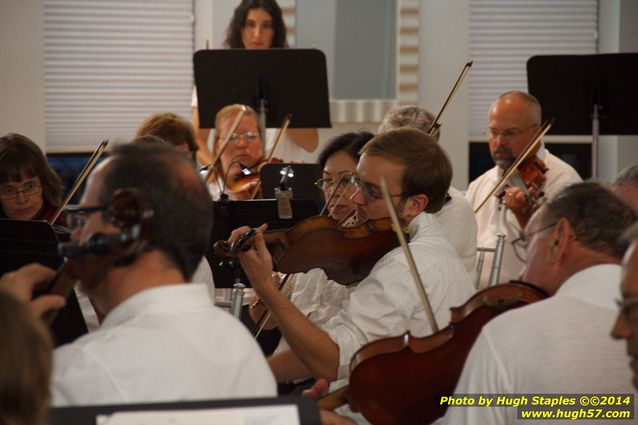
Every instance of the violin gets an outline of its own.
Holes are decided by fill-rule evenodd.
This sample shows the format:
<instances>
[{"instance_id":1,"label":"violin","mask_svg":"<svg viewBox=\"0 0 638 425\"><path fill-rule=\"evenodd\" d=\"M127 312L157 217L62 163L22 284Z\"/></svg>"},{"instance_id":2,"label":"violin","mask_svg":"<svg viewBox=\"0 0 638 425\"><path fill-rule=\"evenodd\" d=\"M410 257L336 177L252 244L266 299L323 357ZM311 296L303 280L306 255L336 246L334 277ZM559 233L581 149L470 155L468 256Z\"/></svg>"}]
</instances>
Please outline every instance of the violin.
<instances>
[{"instance_id":1,"label":"violin","mask_svg":"<svg viewBox=\"0 0 638 425\"><path fill-rule=\"evenodd\" d=\"M260 182L260 172L263 167L264 166L269 163L283 163L285 160L274 157L269 160L267 159L260 159L256 164L251 167L242 168L242 172L233 177L231 182L226 187L226 192L233 194L235 198L241 197L235 195L243 192L250 193L249 199L253 199L260 193L259 189L256 191L254 197L250 191L254 191Z\"/></svg>"},{"instance_id":2,"label":"violin","mask_svg":"<svg viewBox=\"0 0 638 425\"><path fill-rule=\"evenodd\" d=\"M510 177L510 182L515 186L521 188L526 195L528 203L532 206L536 205L538 200L544 194L542 189L546 180L545 174L548 170L544 162L533 154L520 164L517 169ZM506 191L504 190L496 196L503 201Z\"/></svg>"},{"instance_id":3,"label":"violin","mask_svg":"<svg viewBox=\"0 0 638 425\"><path fill-rule=\"evenodd\" d=\"M351 359L349 385L319 400L319 408L331 410L348 402L353 411L360 412L373 424L394 425L427 424L444 415L447 406L440 404L440 397L453 393L470 350L484 325L502 312L542 300L548 296L542 289L526 283L514 281L487 288L478 292L463 305L451 309L451 320L447 327L425 338L415 338L408 332L400 336L380 339L363 346Z\"/></svg>"},{"instance_id":4,"label":"violin","mask_svg":"<svg viewBox=\"0 0 638 425\"><path fill-rule=\"evenodd\" d=\"M474 211L475 215L495 194L501 194L504 187L511 179L514 175L514 184L522 188L528 197L530 196L527 188L531 185L536 184L540 188L544 182L544 175L547 169L544 163L534 155L535 150L542 140L553 124L554 120L552 119L545 122L539 130L517 158L507 169L503 174L494 187ZM521 178L524 173L527 179ZM540 189L536 194L540 196ZM523 163L527 164L523 167ZM517 178L516 174L520 175ZM520 181L516 181L520 178Z\"/></svg>"},{"instance_id":5,"label":"violin","mask_svg":"<svg viewBox=\"0 0 638 425\"><path fill-rule=\"evenodd\" d=\"M306 272L315 268L323 269L328 278L343 285L349 285L359 281L366 277L376 262L386 253L400 244L392 228L392 224L389 218L369 220L355 227L344 227L336 220L327 216L314 216L301 221L286 231L264 232L265 242L269 245L274 263L281 273L291 273ZM251 229L231 244L224 240L214 243L215 253L224 260L231 261L243 250L251 249L250 243L255 231Z\"/></svg>"},{"instance_id":6,"label":"violin","mask_svg":"<svg viewBox=\"0 0 638 425\"><path fill-rule=\"evenodd\" d=\"M98 280L114 266L127 264L133 260L135 255L145 250L151 237L153 226L153 211L151 203L145 195L136 188L123 188L117 190L110 205L105 214L110 222L120 229L120 232L111 234L97 233L81 244L72 242L60 243L58 248L65 259L56 276L49 284L35 295L46 293L60 295L67 299L78 280L86 283ZM58 310L46 312L42 319L50 325L56 317Z\"/></svg>"}]
</instances>

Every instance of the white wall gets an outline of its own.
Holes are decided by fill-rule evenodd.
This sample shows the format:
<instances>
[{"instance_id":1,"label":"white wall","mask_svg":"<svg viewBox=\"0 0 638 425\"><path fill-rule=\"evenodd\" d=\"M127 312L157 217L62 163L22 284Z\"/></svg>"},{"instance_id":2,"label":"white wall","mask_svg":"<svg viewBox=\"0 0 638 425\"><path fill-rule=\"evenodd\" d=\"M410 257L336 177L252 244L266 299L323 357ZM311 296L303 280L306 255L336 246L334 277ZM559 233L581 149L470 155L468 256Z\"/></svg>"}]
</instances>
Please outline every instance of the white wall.
<instances>
[{"instance_id":1,"label":"white wall","mask_svg":"<svg viewBox=\"0 0 638 425\"><path fill-rule=\"evenodd\" d=\"M42 0L1 0L0 6L0 136L10 132L20 133L30 138L44 149L45 120L44 107L44 9Z\"/></svg>"},{"instance_id":2,"label":"white wall","mask_svg":"<svg viewBox=\"0 0 638 425\"><path fill-rule=\"evenodd\" d=\"M45 148L44 137L45 126L44 103L43 0L1 0L0 5L0 91L2 98L0 105L0 134L11 131L22 132ZM468 56L469 49L468 28L469 0L421 0L420 46L419 50L420 64L419 103L436 113L439 109ZM600 53L638 51L638 0L600 0ZM460 189L467 187L468 163L468 105L467 82L465 82L442 118L442 144L451 157L455 172L453 184ZM195 50L203 48L205 39L209 39L212 47L220 47L232 10L239 1L219 0L195 0L196 26ZM638 137L634 136L611 137L611 142L601 141L601 178L612 180L620 169L638 160ZM375 131L377 123L344 125L319 131L322 143L334 135L363 128Z\"/></svg>"},{"instance_id":3,"label":"white wall","mask_svg":"<svg viewBox=\"0 0 638 425\"><path fill-rule=\"evenodd\" d=\"M599 0L599 53L638 52L638 1L632 0ZM598 179L606 181L613 181L619 172L624 168L629 165L638 163L638 136L601 136L599 142L599 167Z\"/></svg>"},{"instance_id":4,"label":"white wall","mask_svg":"<svg viewBox=\"0 0 638 425\"><path fill-rule=\"evenodd\" d=\"M444 1L440 0L422 0L420 4L419 51L419 104L437 115L463 67L469 59L469 0ZM448 153L453 165L454 175L452 185L458 189L463 190L467 188L469 169L469 130L468 81L467 77L441 118L441 134L440 143Z\"/></svg>"}]
</instances>

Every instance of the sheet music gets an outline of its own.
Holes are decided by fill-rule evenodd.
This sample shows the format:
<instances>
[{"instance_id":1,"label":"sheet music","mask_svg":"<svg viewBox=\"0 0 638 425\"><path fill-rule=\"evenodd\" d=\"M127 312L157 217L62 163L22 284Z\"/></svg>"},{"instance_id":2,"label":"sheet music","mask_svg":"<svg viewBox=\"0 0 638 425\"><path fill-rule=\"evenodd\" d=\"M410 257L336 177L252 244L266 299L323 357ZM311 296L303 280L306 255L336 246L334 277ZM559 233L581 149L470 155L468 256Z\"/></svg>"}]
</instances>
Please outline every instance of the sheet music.
<instances>
[{"instance_id":1,"label":"sheet music","mask_svg":"<svg viewBox=\"0 0 638 425\"><path fill-rule=\"evenodd\" d=\"M297 405L278 405L276 406L264 406L192 410L143 411L133 412L123 412L115 413L109 416L97 416L95 425L300 425L299 415Z\"/></svg>"}]
</instances>

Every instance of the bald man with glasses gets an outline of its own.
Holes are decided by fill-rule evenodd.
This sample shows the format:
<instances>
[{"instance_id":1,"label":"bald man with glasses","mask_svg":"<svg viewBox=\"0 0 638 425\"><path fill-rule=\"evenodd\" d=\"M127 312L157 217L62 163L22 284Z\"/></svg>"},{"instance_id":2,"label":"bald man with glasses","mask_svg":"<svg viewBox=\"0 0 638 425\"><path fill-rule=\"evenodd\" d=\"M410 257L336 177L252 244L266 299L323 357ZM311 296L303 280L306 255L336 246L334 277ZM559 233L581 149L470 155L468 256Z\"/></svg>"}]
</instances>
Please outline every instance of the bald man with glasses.
<instances>
[{"instance_id":1,"label":"bald man with glasses","mask_svg":"<svg viewBox=\"0 0 638 425\"><path fill-rule=\"evenodd\" d=\"M487 136L491 155L496 165L471 183L468 188L467 197L475 211L488 196L506 170L522 152L538 131L541 124L541 107L536 98L524 92L512 91L501 95L492 105L489 111ZM541 143L533 154L547 166L544 183L538 194L532 189L509 185L502 200L495 196L487 201L476 214L478 227L477 246L493 248L496 244L498 233L506 235L506 242L519 238L523 229L538 206L551 197L567 184L580 182L581 178L573 168L552 154ZM517 258L510 244L506 244L501 268L500 281L505 282L517 278L525 264ZM490 267L484 267L478 287L484 287L489 279ZM486 261L489 265L492 260L492 253L486 253ZM538 197L537 202L529 202L534 197Z\"/></svg>"}]
</instances>

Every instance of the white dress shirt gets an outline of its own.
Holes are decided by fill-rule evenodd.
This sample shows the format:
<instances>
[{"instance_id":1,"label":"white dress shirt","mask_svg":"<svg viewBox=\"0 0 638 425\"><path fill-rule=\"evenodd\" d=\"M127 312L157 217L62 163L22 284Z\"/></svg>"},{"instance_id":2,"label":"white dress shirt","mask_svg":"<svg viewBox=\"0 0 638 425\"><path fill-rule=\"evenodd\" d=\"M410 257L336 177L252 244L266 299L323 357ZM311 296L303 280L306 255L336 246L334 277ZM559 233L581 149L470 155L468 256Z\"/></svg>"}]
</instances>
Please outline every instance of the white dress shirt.
<instances>
[{"instance_id":1,"label":"white dress shirt","mask_svg":"<svg viewBox=\"0 0 638 425\"><path fill-rule=\"evenodd\" d=\"M485 325L470 353L455 391L456 394L518 394L549 393L553 394L576 393L636 393L631 383L631 376L624 342L611 339L610 333L618 312L613 300L620 296L619 285L622 267L615 265L599 265L580 271L569 278L551 298L503 314ZM512 407L456 407L449 407L442 422L448 424L529 424L533 421L516 421L517 409ZM623 421L585 421L579 418L578 423L628 423ZM575 423L568 420L562 421L551 420L550 423Z\"/></svg>"},{"instance_id":2,"label":"white dress shirt","mask_svg":"<svg viewBox=\"0 0 638 425\"><path fill-rule=\"evenodd\" d=\"M481 209L476 215L478 226L478 232L477 243L479 247L495 248L498 233L502 233L506 236L499 281L503 282L518 279L524 264L515 256L511 242L521 236L521 228L514 214L500 204L500 200L494 195ZM550 153L545 148L541 147L536 155L544 162L548 169L544 186L545 197L550 199L565 186L582 180L576 171L569 165ZM495 166L472 182L469 186L467 193L467 197L474 210L480 205L497 183L502 173L499 168ZM490 269L494 254L486 253L480 281L479 287L485 287L489 279Z\"/></svg>"},{"instance_id":3,"label":"white dress shirt","mask_svg":"<svg viewBox=\"0 0 638 425\"><path fill-rule=\"evenodd\" d=\"M350 361L357 350L367 343L382 338L401 335L409 330L414 336L421 337L432 333L432 328L425 315L403 251L399 246L382 257L375 265L368 276L352 291L348 301L336 316L327 321L322 327L339 347L340 364L338 372L338 379L348 378ZM422 213L413 219L409 226L411 236L409 245L427 294L439 328L445 327L450 321L450 308L464 303L475 292L470 278L441 226L433 215Z\"/></svg>"},{"instance_id":4,"label":"white dress shirt","mask_svg":"<svg viewBox=\"0 0 638 425\"><path fill-rule=\"evenodd\" d=\"M443 227L447 233L449 240L459 256L468 273L473 277L475 272L477 237L478 228L473 208L466 197L457 189L450 187L448 191L451 200L443 206L441 210L435 214L439 222Z\"/></svg>"},{"instance_id":5,"label":"white dress shirt","mask_svg":"<svg viewBox=\"0 0 638 425\"><path fill-rule=\"evenodd\" d=\"M75 292L80 308L84 320L88 331L91 332L99 328L99 321L96 313L88 297L81 292L80 292L76 286ZM215 286L211 269L206 257L203 256L195 271L191 280L193 282L206 284L208 288L211 300L215 301Z\"/></svg>"},{"instance_id":6,"label":"white dress shirt","mask_svg":"<svg viewBox=\"0 0 638 425\"><path fill-rule=\"evenodd\" d=\"M213 306L205 284L174 284L145 290L124 301L109 313L99 329L55 350L52 386L53 406L121 403L154 402L245 397L276 396L275 380L258 346L244 326L229 314Z\"/></svg>"}]
</instances>

